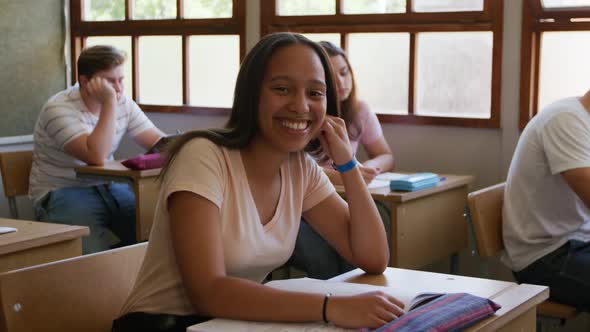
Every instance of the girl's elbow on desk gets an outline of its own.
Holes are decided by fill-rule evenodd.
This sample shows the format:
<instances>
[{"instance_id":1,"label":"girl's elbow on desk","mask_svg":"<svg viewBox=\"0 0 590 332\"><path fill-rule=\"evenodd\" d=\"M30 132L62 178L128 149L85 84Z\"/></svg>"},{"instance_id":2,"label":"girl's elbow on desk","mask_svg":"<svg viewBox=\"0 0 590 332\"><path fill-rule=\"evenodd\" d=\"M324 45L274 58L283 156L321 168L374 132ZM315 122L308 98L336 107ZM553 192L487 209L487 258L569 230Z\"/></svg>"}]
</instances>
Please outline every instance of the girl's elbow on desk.
<instances>
[{"instance_id":1,"label":"girl's elbow on desk","mask_svg":"<svg viewBox=\"0 0 590 332\"><path fill-rule=\"evenodd\" d=\"M374 255L356 265L367 273L370 274L382 274L386 269L388 264L389 258L389 254L387 253L383 255Z\"/></svg>"}]
</instances>

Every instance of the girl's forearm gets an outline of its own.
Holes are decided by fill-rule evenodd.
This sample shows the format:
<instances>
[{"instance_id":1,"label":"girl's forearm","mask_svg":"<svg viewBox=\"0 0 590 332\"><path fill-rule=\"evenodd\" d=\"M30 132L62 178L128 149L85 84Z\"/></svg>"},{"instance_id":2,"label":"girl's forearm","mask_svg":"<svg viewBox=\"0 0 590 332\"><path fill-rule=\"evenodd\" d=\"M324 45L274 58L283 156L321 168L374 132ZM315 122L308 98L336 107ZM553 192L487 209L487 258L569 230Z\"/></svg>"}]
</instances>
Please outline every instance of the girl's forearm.
<instances>
[{"instance_id":1,"label":"girl's forearm","mask_svg":"<svg viewBox=\"0 0 590 332\"><path fill-rule=\"evenodd\" d=\"M223 276L213 281L206 287L201 287L206 290L201 294L193 296L193 303L198 315L242 320L307 322L322 321L322 310L324 295L294 292L275 289L246 279Z\"/></svg>"},{"instance_id":2,"label":"girl's forearm","mask_svg":"<svg viewBox=\"0 0 590 332\"><path fill-rule=\"evenodd\" d=\"M386 267L389 260L389 253L385 230L376 206L370 193L369 192L358 167L341 174L346 193L346 199L348 203L350 216L349 231L350 246L354 262L357 266L370 273L382 273Z\"/></svg>"}]
</instances>

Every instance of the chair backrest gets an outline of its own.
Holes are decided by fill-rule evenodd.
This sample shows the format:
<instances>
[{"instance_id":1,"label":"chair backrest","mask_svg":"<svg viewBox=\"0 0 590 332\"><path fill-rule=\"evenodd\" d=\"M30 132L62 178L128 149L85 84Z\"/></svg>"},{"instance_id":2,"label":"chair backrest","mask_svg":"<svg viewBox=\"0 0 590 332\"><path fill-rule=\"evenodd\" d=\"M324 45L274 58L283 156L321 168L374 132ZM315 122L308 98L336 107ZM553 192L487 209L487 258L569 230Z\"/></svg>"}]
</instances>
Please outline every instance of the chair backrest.
<instances>
[{"instance_id":1,"label":"chair backrest","mask_svg":"<svg viewBox=\"0 0 590 332\"><path fill-rule=\"evenodd\" d=\"M132 287L145 253L147 242L136 245L25 268L0 274L0 332L67 331L88 331L105 332L110 331L113 318L117 317L122 306Z\"/></svg>"},{"instance_id":2,"label":"chair backrest","mask_svg":"<svg viewBox=\"0 0 590 332\"><path fill-rule=\"evenodd\" d=\"M12 197L24 195L28 194L29 178L32 162L32 152L30 149L25 151L20 151L0 152L0 172L1 172L4 191L6 197Z\"/></svg>"},{"instance_id":3,"label":"chair backrest","mask_svg":"<svg viewBox=\"0 0 590 332\"><path fill-rule=\"evenodd\" d=\"M469 212L473 225L478 250L481 257L492 257L497 255L504 247L502 237L502 209L504 194L505 183L500 183L468 194L468 202Z\"/></svg>"}]
</instances>

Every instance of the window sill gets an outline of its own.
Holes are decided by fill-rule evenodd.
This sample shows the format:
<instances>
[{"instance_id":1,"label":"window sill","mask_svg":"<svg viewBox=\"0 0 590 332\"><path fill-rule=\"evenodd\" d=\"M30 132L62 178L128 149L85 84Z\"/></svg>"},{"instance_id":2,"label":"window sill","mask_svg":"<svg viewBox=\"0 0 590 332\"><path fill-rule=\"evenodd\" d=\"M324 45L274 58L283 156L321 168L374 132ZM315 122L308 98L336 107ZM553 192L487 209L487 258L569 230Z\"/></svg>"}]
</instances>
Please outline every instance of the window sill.
<instances>
[{"instance_id":1,"label":"window sill","mask_svg":"<svg viewBox=\"0 0 590 332\"><path fill-rule=\"evenodd\" d=\"M405 115L377 114L378 118L381 123L402 124L422 125L445 126L470 127L475 128L500 128L500 121L499 116L495 118L493 117L488 119L472 118L439 117L429 116Z\"/></svg>"},{"instance_id":2,"label":"window sill","mask_svg":"<svg viewBox=\"0 0 590 332\"><path fill-rule=\"evenodd\" d=\"M145 112L173 113L199 115L229 116L232 108L210 107L191 106L185 105L174 106L172 105L159 105L143 104L139 104L140 108Z\"/></svg>"}]
</instances>

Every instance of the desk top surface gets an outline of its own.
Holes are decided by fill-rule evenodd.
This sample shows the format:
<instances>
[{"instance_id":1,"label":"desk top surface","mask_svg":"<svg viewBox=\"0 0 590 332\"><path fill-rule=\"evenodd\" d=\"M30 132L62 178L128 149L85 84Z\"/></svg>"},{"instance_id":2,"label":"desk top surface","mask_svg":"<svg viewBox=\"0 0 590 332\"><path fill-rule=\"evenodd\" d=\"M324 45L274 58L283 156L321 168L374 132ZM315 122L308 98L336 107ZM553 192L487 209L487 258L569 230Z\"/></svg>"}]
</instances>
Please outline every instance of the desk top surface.
<instances>
[{"instance_id":1,"label":"desk top surface","mask_svg":"<svg viewBox=\"0 0 590 332\"><path fill-rule=\"evenodd\" d=\"M0 234L0 255L15 252L59 242L73 239L88 235L90 232L88 227L84 226L79 226L58 224L42 222L35 222L31 221L0 218L0 226L5 227L12 227L18 230L15 232Z\"/></svg>"},{"instance_id":2,"label":"desk top surface","mask_svg":"<svg viewBox=\"0 0 590 332\"><path fill-rule=\"evenodd\" d=\"M374 199L380 199L398 202L403 202L430 195L459 187L468 185L474 180L474 176L470 175L439 174L440 176L445 178L445 180L441 181L434 187L411 192L397 191L392 191L387 187L374 188L369 190ZM340 185L335 185L337 192L345 195L344 187Z\"/></svg>"},{"instance_id":3,"label":"desk top surface","mask_svg":"<svg viewBox=\"0 0 590 332\"><path fill-rule=\"evenodd\" d=\"M435 292L467 292L482 297L488 298L503 306L495 315L475 325L466 331L477 331L482 330L491 331L496 330L504 325L516 316L525 312L546 300L549 295L549 287L502 281L444 274L393 268L389 268L381 275L368 275L358 268L354 270L333 278L329 281L339 281L368 284L398 288L404 291L412 293Z\"/></svg>"}]
</instances>

